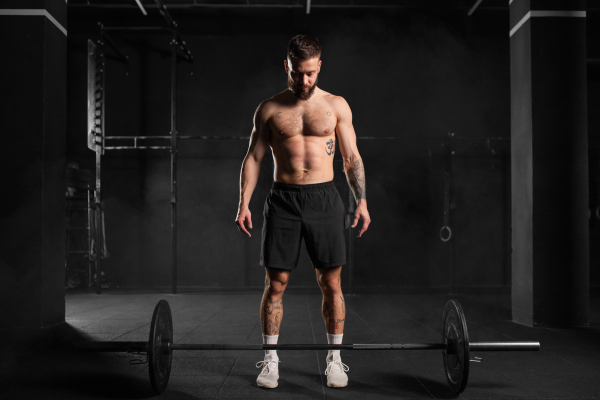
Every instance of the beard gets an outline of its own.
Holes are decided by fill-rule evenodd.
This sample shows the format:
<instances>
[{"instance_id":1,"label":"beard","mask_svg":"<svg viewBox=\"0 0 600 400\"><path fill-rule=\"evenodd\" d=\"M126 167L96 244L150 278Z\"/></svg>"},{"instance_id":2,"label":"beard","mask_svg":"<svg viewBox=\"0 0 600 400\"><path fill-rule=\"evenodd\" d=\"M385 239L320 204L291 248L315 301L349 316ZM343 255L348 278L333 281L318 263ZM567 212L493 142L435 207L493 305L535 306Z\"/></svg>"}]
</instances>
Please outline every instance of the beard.
<instances>
[{"instance_id":1,"label":"beard","mask_svg":"<svg viewBox=\"0 0 600 400\"><path fill-rule=\"evenodd\" d=\"M308 100L313 94L316 88L318 79L315 82L308 90L302 90L302 86L300 87L295 86L295 85L292 79L288 76L288 89L298 98L302 100Z\"/></svg>"}]
</instances>

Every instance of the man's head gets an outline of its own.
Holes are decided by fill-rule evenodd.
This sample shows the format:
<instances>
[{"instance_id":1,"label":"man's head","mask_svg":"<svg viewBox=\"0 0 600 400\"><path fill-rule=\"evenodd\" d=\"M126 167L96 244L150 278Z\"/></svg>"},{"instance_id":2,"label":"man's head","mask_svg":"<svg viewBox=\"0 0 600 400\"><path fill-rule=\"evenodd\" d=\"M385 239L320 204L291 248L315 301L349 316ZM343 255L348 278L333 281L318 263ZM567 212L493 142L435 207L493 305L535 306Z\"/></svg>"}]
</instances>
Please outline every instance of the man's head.
<instances>
[{"instance_id":1,"label":"man's head","mask_svg":"<svg viewBox=\"0 0 600 400\"><path fill-rule=\"evenodd\" d=\"M318 39L305 35L298 35L291 39L288 45L287 58L284 62L286 72L288 75L288 87L291 92L299 98L303 100L308 100L312 95L316 88L317 78L320 71L321 62L320 58L321 52L321 47Z\"/></svg>"}]
</instances>

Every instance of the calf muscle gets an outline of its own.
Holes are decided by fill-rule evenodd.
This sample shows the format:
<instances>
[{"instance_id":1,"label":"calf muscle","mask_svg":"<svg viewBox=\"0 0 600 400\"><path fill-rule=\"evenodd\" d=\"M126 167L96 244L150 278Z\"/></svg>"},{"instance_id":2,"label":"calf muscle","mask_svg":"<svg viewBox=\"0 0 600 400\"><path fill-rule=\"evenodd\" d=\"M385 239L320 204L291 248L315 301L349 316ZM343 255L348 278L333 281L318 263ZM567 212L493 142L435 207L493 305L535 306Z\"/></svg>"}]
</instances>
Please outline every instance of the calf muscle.
<instances>
[{"instance_id":1,"label":"calf muscle","mask_svg":"<svg viewBox=\"0 0 600 400\"><path fill-rule=\"evenodd\" d=\"M261 304L261 321L262 333L265 335L278 335L283 314L283 308L282 299L271 299L265 290Z\"/></svg>"}]
</instances>

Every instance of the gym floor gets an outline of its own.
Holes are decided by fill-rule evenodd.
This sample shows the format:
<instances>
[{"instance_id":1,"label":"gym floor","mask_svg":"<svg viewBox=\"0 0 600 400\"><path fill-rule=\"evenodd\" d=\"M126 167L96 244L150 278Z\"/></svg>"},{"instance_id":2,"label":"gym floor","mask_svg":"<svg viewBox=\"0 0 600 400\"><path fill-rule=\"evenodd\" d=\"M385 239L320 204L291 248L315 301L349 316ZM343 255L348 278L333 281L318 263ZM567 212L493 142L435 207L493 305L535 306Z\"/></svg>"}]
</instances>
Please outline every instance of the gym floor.
<instances>
[{"instance_id":1,"label":"gym floor","mask_svg":"<svg viewBox=\"0 0 600 400\"><path fill-rule=\"evenodd\" d=\"M78 353L72 348L75 340L92 340L147 341L151 317L155 304L164 297L173 311L174 339L176 343L262 343L258 311L262 293L154 294L109 293L99 296L87 293L69 293L66 298L66 325L63 339L22 352L16 359L15 376L8 385L2 384L0 399L137 399L154 397L149 384L147 364L129 365L130 361L144 356L121 353ZM490 295L346 295L347 310L344 343L390 343L439 342L441 338L442 307L450 297L459 299L465 312L471 341L540 341L542 350L538 352L486 353L471 354L484 358L482 363L471 363L468 387L459 397L465 399L497 399L504 398L553 399L600 398L600 297L592 297L591 323L589 327L575 329L531 328L510 322L510 294ZM254 365L263 359L264 351L176 351L174 356L169 384L161 399L336 399L447 398L452 396L446 384L440 351L342 351L342 361L349 366L349 387L340 389L327 388L324 374L326 351L280 351L280 372L279 387L275 389L259 389L255 382L259 371ZM278 343L326 343L325 329L321 315L321 296L316 292L295 292L290 288L284 296L284 316Z\"/></svg>"}]
</instances>

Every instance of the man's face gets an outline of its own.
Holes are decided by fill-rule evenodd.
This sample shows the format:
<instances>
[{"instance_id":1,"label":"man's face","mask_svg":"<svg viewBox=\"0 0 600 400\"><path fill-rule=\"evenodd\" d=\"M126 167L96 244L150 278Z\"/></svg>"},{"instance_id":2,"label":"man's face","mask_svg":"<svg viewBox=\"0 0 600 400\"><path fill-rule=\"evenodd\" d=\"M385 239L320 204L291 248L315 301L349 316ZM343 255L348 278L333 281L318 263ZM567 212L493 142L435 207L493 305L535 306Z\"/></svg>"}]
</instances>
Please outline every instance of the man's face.
<instances>
[{"instance_id":1,"label":"man's face","mask_svg":"<svg viewBox=\"0 0 600 400\"><path fill-rule=\"evenodd\" d=\"M315 57L307 60L289 59L289 58L284 61L286 72L288 75L288 88L294 95L302 100L308 100L314 92L316 86L318 74L320 71L321 62L318 57Z\"/></svg>"}]
</instances>

